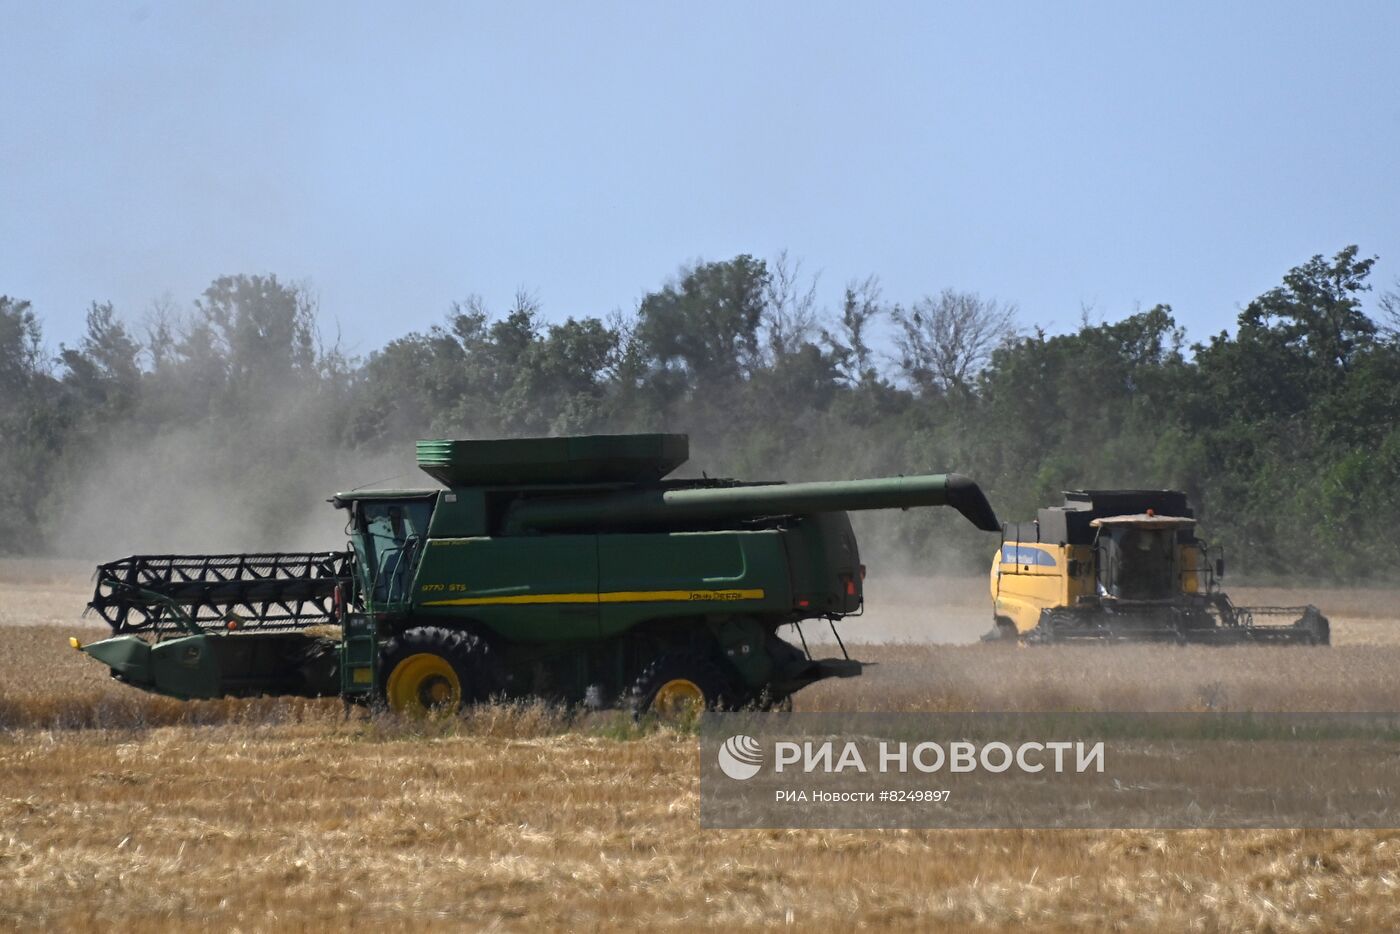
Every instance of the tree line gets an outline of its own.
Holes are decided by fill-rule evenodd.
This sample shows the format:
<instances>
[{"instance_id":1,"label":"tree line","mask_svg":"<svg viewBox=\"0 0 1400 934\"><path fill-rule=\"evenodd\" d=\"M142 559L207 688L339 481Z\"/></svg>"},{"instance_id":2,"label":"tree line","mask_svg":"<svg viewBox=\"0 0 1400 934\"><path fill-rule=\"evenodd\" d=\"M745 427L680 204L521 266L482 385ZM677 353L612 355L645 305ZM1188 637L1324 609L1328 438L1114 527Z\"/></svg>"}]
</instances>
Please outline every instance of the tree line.
<instances>
[{"instance_id":1,"label":"tree line","mask_svg":"<svg viewBox=\"0 0 1400 934\"><path fill-rule=\"evenodd\" d=\"M1225 546L1234 566L1260 577L1359 581L1391 577L1400 557L1400 318L1400 299L1391 291L1368 304L1374 260L1350 245L1330 258L1314 256L1238 312L1236 327L1191 343L1166 304L1060 334L1021 329L1014 306L950 288L907 304L887 301L875 276L848 283L834 309L820 305L815 280L785 254L768 261L748 255L687 266L627 312L549 320L527 291L497 313L475 298L453 305L439 325L393 339L362 358L352 357L320 331L327 320L307 288L271 275L221 276L187 309L161 305L134 319L95 301L77 345L46 349L40 312L18 297L0 298L0 551L40 555L65 547L58 527L104 494L103 472L120 458L156 480L164 463L258 491L238 506L253 527L275 531L286 511L324 497L324 467L410 449L412 439L638 431L689 431L695 467L751 478L840 478L955 469L978 479L1004 519L1024 518L1068 488L1169 487L1187 490L1210 537ZM912 510L883 521L884 549L917 566L984 568L987 540L939 510Z\"/></svg>"}]
</instances>

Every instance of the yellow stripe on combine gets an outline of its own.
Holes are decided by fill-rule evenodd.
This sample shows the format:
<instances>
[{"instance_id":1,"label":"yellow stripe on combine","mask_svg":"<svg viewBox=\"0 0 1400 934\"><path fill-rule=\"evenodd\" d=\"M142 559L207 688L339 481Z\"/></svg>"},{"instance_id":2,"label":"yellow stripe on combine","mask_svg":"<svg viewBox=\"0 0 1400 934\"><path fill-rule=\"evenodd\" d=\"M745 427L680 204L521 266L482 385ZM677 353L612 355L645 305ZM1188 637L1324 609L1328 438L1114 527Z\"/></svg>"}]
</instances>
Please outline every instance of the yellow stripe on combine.
<instances>
[{"instance_id":1,"label":"yellow stripe on combine","mask_svg":"<svg viewBox=\"0 0 1400 934\"><path fill-rule=\"evenodd\" d=\"M620 591L597 593L526 594L490 597L467 597L423 602L423 606L455 606L616 603L714 601L720 602L764 599L764 589L732 589L722 590Z\"/></svg>"},{"instance_id":2,"label":"yellow stripe on combine","mask_svg":"<svg viewBox=\"0 0 1400 934\"><path fill-rule=\"evenodd\" d=\"M598 603L598 595L585 593L560 593L558 594L531 594L488 597L470 597L431 601L424 601L423 606L461 606L494 605L549 604Z\"/></svg>"}]
</instances>

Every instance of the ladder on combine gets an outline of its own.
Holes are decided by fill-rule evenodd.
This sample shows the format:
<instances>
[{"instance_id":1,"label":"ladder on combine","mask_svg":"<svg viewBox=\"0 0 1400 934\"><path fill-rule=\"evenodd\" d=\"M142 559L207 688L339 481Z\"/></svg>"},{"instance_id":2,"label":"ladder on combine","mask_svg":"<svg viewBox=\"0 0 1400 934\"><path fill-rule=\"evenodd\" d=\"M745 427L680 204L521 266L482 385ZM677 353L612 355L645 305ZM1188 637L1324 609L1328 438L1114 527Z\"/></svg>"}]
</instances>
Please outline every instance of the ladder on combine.
<instances>
[{"instance_id":1,"label":"ladder on combine","mask_svg":"<svg viewBox=\"0 0 1400 934\"><path fill-rule=\"evenodd\" d=\"M337 589L346 598L352 591L353 552L255 553L227 555L148 555L132 556L97 566L95 593L89 605L119 634L150 633L158 636L189 632L192 626L201 630L291 631L338 622Z\"/></svg>"}]
</instances>

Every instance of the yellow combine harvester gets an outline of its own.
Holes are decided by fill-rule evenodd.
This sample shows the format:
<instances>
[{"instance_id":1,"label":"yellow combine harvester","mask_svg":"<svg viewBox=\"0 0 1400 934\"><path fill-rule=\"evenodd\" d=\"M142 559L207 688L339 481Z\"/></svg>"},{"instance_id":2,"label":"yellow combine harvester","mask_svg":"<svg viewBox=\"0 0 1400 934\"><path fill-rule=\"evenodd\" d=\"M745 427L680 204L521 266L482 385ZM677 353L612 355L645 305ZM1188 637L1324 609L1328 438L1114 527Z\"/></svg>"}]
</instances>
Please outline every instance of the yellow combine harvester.
<instances>
[{"instance_id":1,"label":"yellow combine harvester","mask_svg":"<svg viewBox=\"0 0 1400 934\"><path fill-rule=\"evenodd\" d=\"M1247 643L1329 645L1330 624L1316 607L1237 607L1219 588L1225 565L1195 533L1196 523L1184 493L1173 491L1115 490L1111 491L1066 491L1064 505L1039 509L1035 520L1003 526L1003 542L993 561L990 583L994 606L994 628L984 639L1049 643L1082 640L1226 644Z\"/></svg>"}]
</instances>

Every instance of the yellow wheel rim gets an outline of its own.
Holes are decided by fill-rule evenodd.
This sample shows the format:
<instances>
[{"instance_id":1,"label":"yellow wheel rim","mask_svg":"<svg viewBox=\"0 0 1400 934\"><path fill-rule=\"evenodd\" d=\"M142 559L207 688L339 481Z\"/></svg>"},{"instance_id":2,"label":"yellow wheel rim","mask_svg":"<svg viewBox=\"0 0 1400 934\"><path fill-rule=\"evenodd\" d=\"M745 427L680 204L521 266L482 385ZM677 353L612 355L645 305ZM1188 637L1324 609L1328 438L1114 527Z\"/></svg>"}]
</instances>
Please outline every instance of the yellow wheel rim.
<instances>
[{"instance_id":1,"label":"yellow wheel rim","mask_svg":"<svg viewBox=\"0 0 1400 934\"><path fill-rule=\"evenodd\" d=\"M671 679L660 686L653 699L650 710L663 720L676 720L697 714L704 709L706 699L701 688L689 679Z\"/></svg>"},{"instance_id":2,"label":"yellow wheel rim","mask_svg":"<svg viewBox=\"0 0 1400 934\"><path fill-rule=\"evenodd\" d=\"M412 715L423 715L435 709L455 710L461 704L462 694L460 680L450 663L444 657L431 653L417 653L399 662L391 672L386 687L386 695L390 706L397 712Z\"/></svg>"}]
</instances>

